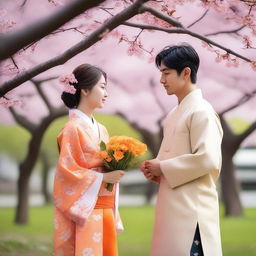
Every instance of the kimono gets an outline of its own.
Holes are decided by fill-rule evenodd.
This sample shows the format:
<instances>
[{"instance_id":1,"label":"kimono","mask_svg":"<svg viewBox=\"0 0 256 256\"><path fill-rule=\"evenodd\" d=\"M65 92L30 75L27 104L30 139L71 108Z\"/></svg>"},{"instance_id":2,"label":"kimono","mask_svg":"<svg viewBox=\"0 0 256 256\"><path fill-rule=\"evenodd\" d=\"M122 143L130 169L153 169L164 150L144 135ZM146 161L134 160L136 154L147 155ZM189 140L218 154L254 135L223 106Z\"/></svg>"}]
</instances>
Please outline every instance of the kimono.
<instances>
[{"instance_id":1,"label":"kimono","mask_svg":"<svg viewBox=\"0 0 256 256\"><path fill-rule=\"evenodd\" d=\"M221 165L221 145L223 133L219 118L209 103L202 98L201 90L197 89L190 93L169 113L164 121L164 134L160 149L157 157L160 161L160 167L162 172L159 189L157 197L151 256L189 256L194 243L199 242L193 240L197 226L200 233L203 252L205 256L222 256L219 222L219 213L218 196L216 188L216 182L219 176ZM193 255L200 255L196 253Z\"/></svg>"},{"instance_id":2,"label":"kimono","mask_svg":"<svg viewBox=\"0 0 256 256\"><path fill-rule=\"evenodd\" d=\"M106 184L102 181L103 177L103 163L98 153L100 149L99 144L101 140L108 142L108 133L104 126L97 123L95 119L91 119L81 111L76 109L71 109L69 115L70 118L58 136L57 140L60 154L54 181L54 256L118 256L116 234L123 230L122 223L118 211L118 185L115 185L111 193L104 188Z\"/></svg>"}]
</instances>

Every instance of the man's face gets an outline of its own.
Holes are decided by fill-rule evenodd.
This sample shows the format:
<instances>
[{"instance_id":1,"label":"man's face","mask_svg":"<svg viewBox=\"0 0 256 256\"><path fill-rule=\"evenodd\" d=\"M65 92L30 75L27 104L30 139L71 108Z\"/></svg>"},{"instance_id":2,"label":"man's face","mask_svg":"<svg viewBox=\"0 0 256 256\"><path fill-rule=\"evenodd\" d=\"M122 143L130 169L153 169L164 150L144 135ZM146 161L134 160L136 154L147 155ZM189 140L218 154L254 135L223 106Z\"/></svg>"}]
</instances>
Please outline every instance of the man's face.
<instances>
[{"instance_id":1,"label":"man's face","mask_svg":"<svg viewBox=\"0 0 256 256\"><path fill-rule=\"evenodd\" d=\"M161 72L161 76L160 83L162 83L168 95L172 95L175 94L175 95L182 89L183 81L181 76L179 75L178 74L176 70L168 68L162 62L159 68Z\"/></svg>"}]
</instances>

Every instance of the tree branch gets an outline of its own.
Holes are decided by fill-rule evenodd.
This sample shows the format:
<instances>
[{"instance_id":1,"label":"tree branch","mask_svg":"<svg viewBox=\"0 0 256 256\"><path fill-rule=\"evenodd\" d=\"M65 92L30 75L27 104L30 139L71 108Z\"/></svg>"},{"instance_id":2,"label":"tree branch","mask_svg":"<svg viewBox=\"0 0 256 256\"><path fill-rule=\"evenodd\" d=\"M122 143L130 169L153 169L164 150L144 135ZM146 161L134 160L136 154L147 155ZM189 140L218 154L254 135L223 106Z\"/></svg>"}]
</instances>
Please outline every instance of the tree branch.
<instances>
[{"instance_id":1,"label":"tree branch","mask_svg":"<svg viewBox=\"0 0 256 256\"><path fill-rule=\"evenodd\" d=\"M23 29L4 35L0 35L0 59L3 60L11 56L18 51L27 45L44 37L60 27L73 18L104 1L105 0L77 0L72 3L64 7L60 10L53 14Z\"/></svg>"},{"instance_id":2,"label":"tree branch","mask_svg":"<svg viewBox=\"0 0 256 256\"><path fill-rule=\"evenodd\" d=\"M184 28L184 26L179 22L171 18L171 17L164 14L152 8L145 5L144 5L140 8L140 12L149 12L156 17L161 19L165 21L175 27L182 28Z\"/></svg>"},{"instance_id":3,"label":"tree branch","mask_svg":"<svg viewBox=\"0 0 256 256\"><path fill-rule=\"evenodd\" d=\"M230 106L226 109L221 112L220 115L223 115L228 112L234 109L239 106L240 106L248 101L253 97L256 95L256 90L252 91L251 93L247 93L242 96L236 103Z\"/></svg>"},{"instance_id":4,"label":"tree branch","mask_svg":"<svg viewBox=\"0 0 256 256\"><path fill-rule=\"evenodd\" d=\"M169 33L180 34L186 34L199 39L207 43L217 47L227 52L228 53L233 55L248 62L253 62L250 59L235 52L230 49L223 46L210 39L209 39L204 36L191 31L184 28L171 29L159 27L151 25L137 24L139 23L124 22L123 25L139 28L143 29L160 31Z\"/></svg>"},{"instance_id":5,"label":"tree branch","mask_svg":"<svg viewBox=\"0 0 256 256\"><path fill-rule=\"evenodd\" d=\"M189 28L191 27L200 21L205 17L209 10L210 9L207 9L202 16L195 21L191 24L188 26L186 27Z\"/></svg>"},{"instance_id":6,"label":"tree branch","mask_svg":"<svg viewBox=\"0 0 256 256\"><path fill-rule=\"evenodd\" d=\"M236 29L232 30L221 31L207 34L203 35L205 36L213 36L221 34L229 34L233 33L235 34L247 26L244 25Z\"/></svg>"},{"instance_id":7,"label":"tree branch","mask_svg":"<svg viewBox=\"0 0 256 256\"><path fill-rule=\"evenodd\" d=\"M10 107L8 108L17 124L18 124L27 130L32 134L35 129L37 127L24 116L19 114L15 111L13 107Z\"/></svg>"},{"instance_id":8,"label":"tree branch","mask_svg":"<svg viewBox=\"0 0 256 256\"><path fill-rule=\"evenodd\" d=\"M69 28L60 28L52 32L51 35L52 35L68 31L73 31L71 30L78 32L83 35L84 35L86 34L77 28L79 27L73 27Z\"/></svg>"},{"instance_id":9,"label":"tree branch","mask_svg":"<svg viewBox=\"0 0 256 256\"><path fill-rule=\"evenodd\" d=\"M233 136L233 132L227 122L224 118L224 116L220 113L217 114L219 115L222 128L223 128L224 134L226 134L223 138L224 140L227 136L227 134L232 134Z\"/></svg>"},{"instance_id":10,"label":"tree branch","mask_svg":"<svg viewBox=\"0 0 256 256\"><path fill-rule=\"evenodd\" d=\"M101 40L105 33L107 33L111 31L118 26L138 13L138 11L142 3L149 1L147 0L137 0L131 5L119 13L115 15L115 16L105 23L98 29L93 32L85 39L76 44L72 47L67 50L62 54L21 73L12 79L4 83L0 87L0 97L2 97L9 91L39 74L47 70L56 66L61 65L79 53L85 50L100 40Z\"/></svg>"},{"instance_id":11,"label":"tree branch","mask_svg":"<svg viewBox=\"0 0 256 256\"><path fill-rule=\"evenodd\" d=\"M44 102L48 109L50 113L52 113L54 109L51 104L49 100L44 92L41 87L41 86L43 82L42 81L38 81L31 79L31 81L34 85L35 86L38 93Z\"/></svg>"},{"instance_id":12,"label":"tree branch","mask_svg":"<svg viewBox=\"0 0 256 256\"><path fill-rule=\"evenodd\" d=\"M24 7L26 5L27 1L28 0L23 0L23 2L20 6L20 7Z\"/></svg>"},{"instance_id":13,"label":"tree branch","mask_svg":"<svg viewBox=\"0 0 256 256\"><path fill-rule=\"evenodd\" d=\"M237 134L237 139L240 145L251 133L253 133L255 131L256 127L256 121L252 123L248 128L249 129L247 129L242 133L238 135Z\"/></svg>"}]
</instances>

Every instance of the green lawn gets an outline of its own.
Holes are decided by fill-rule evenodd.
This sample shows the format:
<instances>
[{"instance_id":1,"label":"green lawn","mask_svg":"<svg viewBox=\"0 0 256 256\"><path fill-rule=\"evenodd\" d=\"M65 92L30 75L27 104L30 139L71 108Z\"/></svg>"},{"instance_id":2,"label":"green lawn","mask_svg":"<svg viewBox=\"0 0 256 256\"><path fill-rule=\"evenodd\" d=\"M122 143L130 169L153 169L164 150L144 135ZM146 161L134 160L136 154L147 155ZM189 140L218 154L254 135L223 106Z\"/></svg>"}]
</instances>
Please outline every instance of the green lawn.
<instances>
[{"instance_id":1,"label":"green lawn","mask_svg":"<svg viewBox=\"0 0 256 256\"><path fill-rule=\"evenodd\" d=\"M47 207L43 207L31 208L30 213L30 223L26 226L17 226L12 223L14 216L14 210L11 208L2 208L0 211L0 256L35 256L51 255L52 241L52 225L53 217L52 206ZM143 256L149 255L153 218L153 208L149 206L143 207L122 207L120 210L122 218L125 224L125 232L119 236L119 246L120 256ZM245 209L245 217L241 218L221 218L221 225L223 248L224 256L256 256L256 209Z\"/></svg>"}]
</instances>

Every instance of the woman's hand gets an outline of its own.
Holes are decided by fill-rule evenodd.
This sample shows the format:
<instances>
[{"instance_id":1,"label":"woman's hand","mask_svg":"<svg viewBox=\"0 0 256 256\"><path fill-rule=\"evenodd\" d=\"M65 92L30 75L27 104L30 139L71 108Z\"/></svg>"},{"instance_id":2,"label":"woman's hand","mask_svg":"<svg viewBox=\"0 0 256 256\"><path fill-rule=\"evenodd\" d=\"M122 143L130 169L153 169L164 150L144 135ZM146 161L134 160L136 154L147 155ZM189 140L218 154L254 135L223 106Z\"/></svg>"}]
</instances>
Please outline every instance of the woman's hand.
<instances>
[{"instance_id":1,"label":"woman's hand","mask_svg":"<svg viewBox=\"0 0 256 256\"><path fill-rule=\"evenodd\" d=\"M124 171L120 170L114 170L116 171L106 172L108 173L103 173L103 180L104 182L114 184L120 182L120 180L125 173Z\"/></svg>"}]
</instances>

